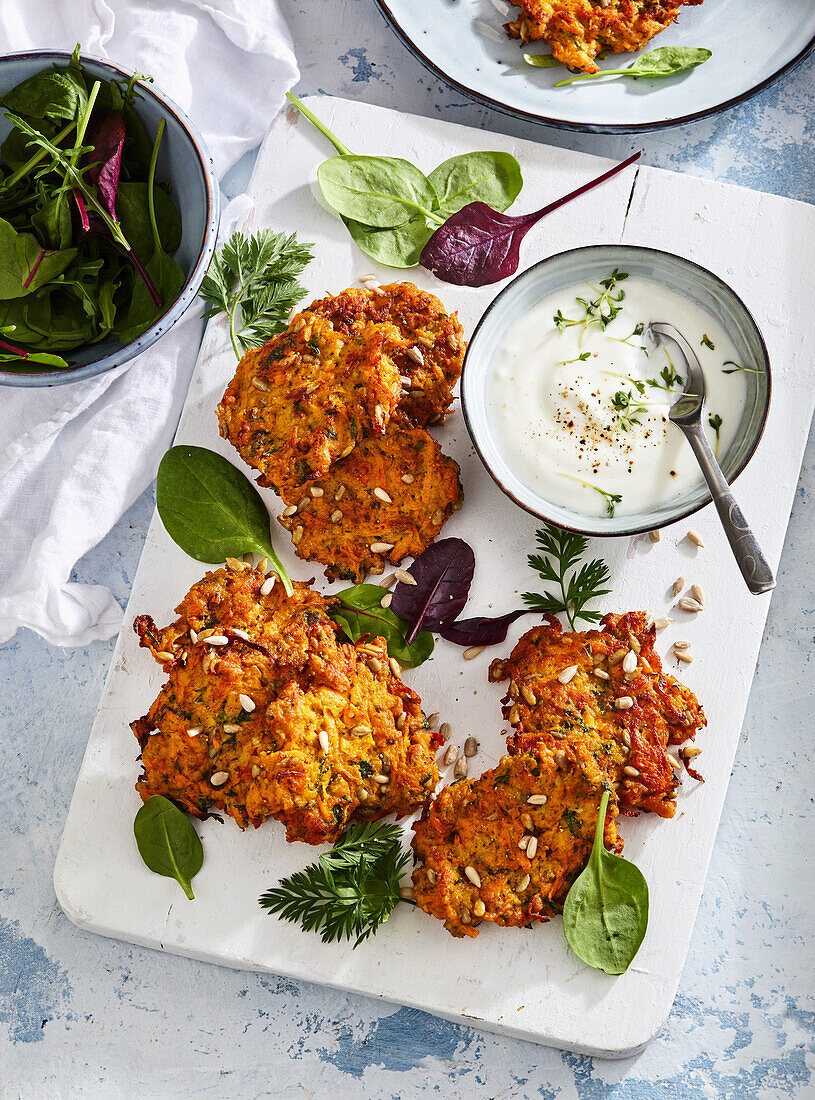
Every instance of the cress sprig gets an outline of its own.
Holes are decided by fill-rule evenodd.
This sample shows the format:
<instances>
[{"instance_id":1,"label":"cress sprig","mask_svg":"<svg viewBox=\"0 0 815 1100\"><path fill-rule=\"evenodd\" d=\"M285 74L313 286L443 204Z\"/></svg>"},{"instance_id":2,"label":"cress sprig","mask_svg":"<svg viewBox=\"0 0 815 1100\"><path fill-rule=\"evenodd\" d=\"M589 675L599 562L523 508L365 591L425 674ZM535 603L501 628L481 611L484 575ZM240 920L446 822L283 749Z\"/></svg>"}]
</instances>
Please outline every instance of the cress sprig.
<instances>
[{"instance_id":1,"label":"cress sprig","mask_svg":"<svg viewBox=\"0 0 815 1100\"><path fill-rule=\"evenodd\" d=\"M400 879L410 862L410 855L401 848L402 831L397 825L369 822L352 825L330 851L322 854L316 862L286 878L259 898L259 905L289 921L300 924L305 931L320 931L323 943L355 938L354 948L379 929L401 900Z\"/></svg>"},{"instance_id":2,"label":"cress sprig","mask_svg":"<svg viewBox=\"0 0 815 1100\"><path fill-rule=\"evenodd\" d=\"M586 603L609 593L612 589L603 587L611 578L608 568L602 559L595 559L578 566L579 561L588 549L588 541L584 536L558 528L547 523L535 533L538 546L542 553L527 556L530 567L538 572L542 580L557 585L558 592L524 593L522 599L533 610L553 613L565 613L573 631L579 619L594 624L601 619L601 612L586 610Z\"/></svg>"},{"instance_id":3,"label":"cress sprig","mask_svg":"<svg viewBox=\"0 0 815 1100\"><path fill-rule=\"evenodd\" d=\"M248 237L240 232L235 232L216 254L201 287L200 296L213 307L206 312L207 318L223 312L228 316L230 338L236 355L239 359L249 347L258 346L285 329L289 313L307 293L297 280L313 257L312 244L298 242L296 232L288 236L266 229Z\"/></svg>"}]
</instances>

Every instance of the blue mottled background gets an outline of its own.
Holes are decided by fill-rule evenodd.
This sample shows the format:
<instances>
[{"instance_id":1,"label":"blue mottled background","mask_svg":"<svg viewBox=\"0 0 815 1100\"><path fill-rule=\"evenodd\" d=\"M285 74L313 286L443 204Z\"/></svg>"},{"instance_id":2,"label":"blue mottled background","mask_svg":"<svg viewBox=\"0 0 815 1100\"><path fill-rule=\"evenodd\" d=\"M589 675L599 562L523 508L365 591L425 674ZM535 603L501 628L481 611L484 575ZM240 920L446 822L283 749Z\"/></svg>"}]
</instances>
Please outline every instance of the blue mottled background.
<instances>
[{"instance_id":1,"label":"blue mottled background","mask_svg":"<svg viewBox=\"0 0 815 1100\"><path fill-rule=\"evenodd\" d=\"M113 649L113 641L77 650L52 649L27 632L0 649L3 691L0 707L0 1095L5 1100L81 1097L411 1097L426 1094L455 1098L543 1097L547 1100L690 1100L815 1097L815 957L810 940L815 886L811 848L813 816L813 692L810 663L815 631L811 501L815 442L810 440L751 700L692 946L677 999L662 1034L638 1057L613 1064L483 1034L412 1011L285 980L231 971L131 947L77 931L61 913L52 892L52 866L91 722ZM781 84L736 110L693 126L644 137L583 137L522 123L473 104L434 79L404 50L368 0L301 0L286 5L300 61L303 93L325 92L617 157L642 146L650 163L814 202L815 57ZM150 490L76 570L77 578L109 585L125 605L154 502ZM254 158L246 157L228 182L230 194L242 190ZM723 660L730 628L724 615Z\"/></svg>"}]
</instances>

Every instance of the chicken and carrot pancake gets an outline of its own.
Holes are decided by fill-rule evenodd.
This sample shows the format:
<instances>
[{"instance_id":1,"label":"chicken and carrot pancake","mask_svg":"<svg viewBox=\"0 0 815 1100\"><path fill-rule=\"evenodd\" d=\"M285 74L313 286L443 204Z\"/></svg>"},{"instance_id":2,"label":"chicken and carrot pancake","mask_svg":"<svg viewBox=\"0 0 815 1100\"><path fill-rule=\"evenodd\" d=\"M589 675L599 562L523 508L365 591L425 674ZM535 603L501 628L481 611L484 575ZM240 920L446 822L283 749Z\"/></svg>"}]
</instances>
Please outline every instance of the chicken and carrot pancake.
<instances>
[{"instance_id":1,"label":"chicken and carrot pancake","mask_svg":"<svg viewBox=\"0 0 815 1100\"><path fill-rule=\"evenodd\" d=\"M329 580L340 578L360 582L368 573L381 574L386 563L396 564L409 555L416 556L431 544L452 512L461 505L462 495L458 463L443 454L438 444L423 428L413 425L399 413L390 422L384 436L364 438L345 459L335 464L326 476L283 495L287 507L279 522L291 532L297 555L304 559L324 563Z\"/></svg>"},{"instance_id":2,"label":"chicken and carrot pancake","mask_svg":"<svg viewBox=\"0 0 815 1100\"><path fill-rule=\"evenodd\" d=\"M455 314L448 314L436 296L407 282L381 286L376 289L350 288L335 296L330 296L311 303L310 311L329 318L334 328L343 333L359 332L371 324L391 323L398 331L403 341L390 351L403 379L405 390L401 404L402 411L415 422L423 426L434 423L449 410L453 400L452 389L460 376L466 347L461 326Z\"/></svg>"},{"instance_id":3,"label":"chicken and carrot pancake","mask_svg":"<svg viewBox=\"0 0 815 1100\"><path fill-rule=\"evenodd\" d=\"M453 936L477 936L476 926L485 920L502 926L524 927L560 913L570 886L586 864L591 851L604 783L599 767L592 778L575 762L570 746L558 751L542 744L527 753L503 757L497 766L475 779L463 780L443 788L437 797L426 805L420 820L414 824L413 847L418 864L413 874L414 898L420 908L443 921ZM616 807L612 798L606 818L604 840L611 852L623 849L616 830Z\"/></svg>"},{"instance_id":4,"label":"chicken and carrot pancake","mask_svg":"<svg viewBox=\"0 0 815 1100\"><path fill-rule=\"evenodd\" d=\"M299 583L290 597L259 570L231 560L227 568L207 573L177 607L178 620L159 630L148 616L138 616L133 627L169 677L147 714L131 724L140 744L143 772L135 787L143 799L160 793L197 818L224 811L243 828L273 817L286 824L288 839L317 843L336 841L353 815L372 819L390 813L410 813L419 807L439 778L434 755L441 739L427 728L418 696L402 683L398 669L389 662L384 639L369 639L355 646L338 641L338 629L327 614L331 602Z\"/></svg>"},{"instance_id":5,"label":"chicken and carrot pancake","mask_svg":"<svg viewBox=\"0 0 815 1100\"><path fill-rule=\"evenodd\" d=\"M402 381L391 354L405 343L396 328L389 324L372 324L348 334L336 330L329 319L304 311L296 316L286 331L274 337L261 348L251 350L242 358L218 408L220 432L236 448L246 463L261 472L259 484L279 490L294 489L312 478L325 476L334 461L349 454L363 437L382 434L401 399Z\"/></svg>"},{"instance_id":6,"label":"chicken and carrot pancake","mask_svg":"<svg viewBox=\"0 0 815 1100\"><path fill-rule=\"evenodd\" d=\"M565 633L556 618L525 633L507 660L496 659L489 668L492 682L510 681L502 710L514 731L508 742L509 751L523 754L538 746L571 750L585 773L593 776L597 766L615 789L622 812L649 810L669 819L676 811L678 757L667 752L668 746L680 746L706 724L702 708L690 690L662 671L661 661L654 647L655 631L643 613L632 612L622 615L608 614L598 630Z\"/></svg>"},{"instance_id":7,"label":"chicken and carrot pancake","mask_svg":"<svg viewBox=\"0 0 815 1100\"><path fill-rule=\"evenodd\" d=\"M591 73L599 71L595 59L602 51L613 54L639 51L658 34L676 21L683 6L700 4L703 0L513 0L513 6L521 8L521 16L504 26L511 37L519 38L524 44L541 39L551 46L553 57L571 69Z\"/></svg>"}]
</instances>

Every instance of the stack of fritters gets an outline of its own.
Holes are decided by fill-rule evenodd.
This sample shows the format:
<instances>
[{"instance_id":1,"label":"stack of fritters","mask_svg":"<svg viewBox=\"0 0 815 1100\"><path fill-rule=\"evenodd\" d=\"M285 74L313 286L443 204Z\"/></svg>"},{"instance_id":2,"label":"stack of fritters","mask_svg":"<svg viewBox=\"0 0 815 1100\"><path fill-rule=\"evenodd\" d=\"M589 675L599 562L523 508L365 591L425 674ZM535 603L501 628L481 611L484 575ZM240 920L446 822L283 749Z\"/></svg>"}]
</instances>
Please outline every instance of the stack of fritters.
<instances>
[{"instance_id":1,"label":"stack of fritters","mask_svg":"<svg viewBox=\"0 0 815 1100\"><path fill-rule=\"evenodd\" d=\"M681 745L706 724L702 709L691 691L663 672L660 658L654 648L655 630L640 611L605 616L601 630L564 633L557 619L524 634L507 660L494 660L490 668L491 681L510 681L502 712L515 730L508 743L509 753L523 753L540 744L560 751L569 747L587 775L598 767L617 793L623 811L649 810L667 818L675 815L678 780L666 750L669 745ZM566 671L574 668L574 673L567 680Z\"/></svg>"},{"instance_id":2,"label":"stack of fritters","mask_svg":"<svg viewBox=\"0 0 815 1100\"><path fill-rule=\"evenodd\" d=\"M614 820L617 814L650 810L664 817L675 816L677 780L667 748L693 738L706 719L691 691L664 673L644 613L605 616L601 630L564 633L557 619L524 634L507 660L492 661L490 680L510 682L503 713L515 729L507 742L510 755L480 777L451 785L425 806L421 820L414 827L413 849L421 863L414 872L414 895L418 906L442 920L453 935L476 935L475 927L483 920L516 927L560 912L569 888L589 857L603 789L611 795L605 826L605 845L614 852L622 849Z\"/></svg>"},{"instance_id":3,"label":"stack of fritters","mask_svg":"<svg viewBox=\"0 0 815 1100\"><path fill-rule=\"evenodd\" d=\"M415 812L439 778L434 755L441 739L426 727L418 696L402 683L397 666L389 661L385 642L381 637L354 645L337 642L337 628L326 613L331 601L299 583L291 596L257 569L231 559L226 568L210 572L193 586L176 611L180 618L160 631L148 616L138 616L133 627L170 677L146 715L131 724L142 749L143 773L136 786L143 799L161 793L198 818L222 810L243 827L273 817L285 823L288 839L317 843L336 841L350 819Z\"/></svg>"},{"instance_id":4,"label":"stack of fritters","mask_svg":"<svg viewBox=\"0 0 815 1100\"><path fill-rule=\"evenodd\" d=\"M327 565L327 576L361 580L367 572L382 573L386 559L395 564L408 554L420 554L433 540L462 497L458 465L443 453L424 427L442 420L452 401L452 388L460 375L465 347L456 315L448 315L437 298L407 282L373 289L353 289L316 301L293 319L287 331L243 356L218 408L220 428L248 464L260 471L259 483L277 489L287 506L280 521L291 532L298 556Z\"/></svg>"},{"instance_id":5,"label":"stack of fritters","mask_svg":"<svg viewBox=\"0 0 815 1100\"><path fill-rule=\"evenodd\" d=\"M505 25L509 37L520 38L523 43L542 40L551 46L553 57L571 69L594 73L599 71L594 59L602 52L614 54L639 51L659 33L676 21L682 6L702 4L702 0L513 0L513 5L523 12L516 20Z\"/></svg>"}]
</instances>

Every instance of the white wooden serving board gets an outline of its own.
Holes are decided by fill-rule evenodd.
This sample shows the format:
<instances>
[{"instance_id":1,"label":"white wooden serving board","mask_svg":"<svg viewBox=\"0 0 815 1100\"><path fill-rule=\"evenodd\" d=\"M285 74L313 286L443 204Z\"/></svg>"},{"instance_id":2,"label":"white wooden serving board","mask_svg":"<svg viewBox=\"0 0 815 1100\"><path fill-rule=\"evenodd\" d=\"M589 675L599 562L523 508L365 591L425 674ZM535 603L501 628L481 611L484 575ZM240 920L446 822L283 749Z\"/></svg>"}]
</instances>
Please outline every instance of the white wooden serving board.
<instances>
[{"instance_id":1,"label":"white wooden serving board","mask_svg":"<svg viewBox=\"0 0 815 1100\"><path fill-rule=\"evenodd\" d=\"M149 612L162 626L203 567L177 549L154 517L75 791L55 870L56 893L67 915L83 929L237 968L265 970L410 1005L501 1033L593 1054L620 1056L636 1052L659 1031L671 1007L689 943L754 672L769 600L747 594L711 507L691 521L707 544L698 551L684 538L688 524L665 530L658 546L646 538L603 541L591 548L609 561L614 583L607 609L647 608L666 614L670 585L679 574L704 586L707 607L696 619L675 611L676 622L659 637L663 653L674 637L691 638L697 661L688 667L665 663L699 694L710 724L700 737L705 785L684 780L676 819L620 819L626 855L640 866L651 885L652 913L646 940L628 973L616 979L588 969L566 948L559 919L530 931L483 926L477 940L453 941L439 921L402 905L376 937L354 951L348 944L328 944L263 912L256 901L263 890L315 859L315 849L285 842L283 828L273 821L242 834L230 820L200 825L206 855L191 904L173 881L152 875L141 863L133 839L137 747L127 723L147 710L164 676L138 644L130 626L136 613ZM811 299L815 262L815 208L792 201L644 167L626 173L544 221L525 239L523 263L578 245L618 241L656 246L692 258L729 281L754 313L768 343L774 374L772 407L762 445L736 486L743 507L774 567L779 560L815 398L811 373L815 344ZM305 280L311 295L337 292L371 270L388 282L395 277L359 253L334 215L322 207L315 184L316 167L332 150L307 122L288 110L275 119L260 154L250 193L254 207L243 228L273 226L317 243ZM609 166L598 158L356 103L319 97L311 105L355 151L408 156L427 171L453 154L475 149L505 149L520 158L526 180L518 209L535 209ZM501 494L475 457L459 413L438 432L444 449L461 463L466 503L443 531L469 540L478 564L467 615L508 611L537 579L525 564L537 523ZM405 677L422 696L426 712L441 711L459 745L472 733L482 745L470 773L495 765L504 745L499 699L504 687L487 684L487 666L536 621L531 617L516 623L507 642L465 663L458 648L439 640L433 659ZM238 463L237 455L218 437L214 408L235 366L221 323L208 328L180 424L178 441L212 447ZM439 294L469 332L499 287L478 290L449 287L417 268L406 276ZM279 530L275 540L293 577L307 579L318 571L292 556L287 536ZM277 515L280 501L268 493L269 510Z\"/></svg>"}]
</instances>

